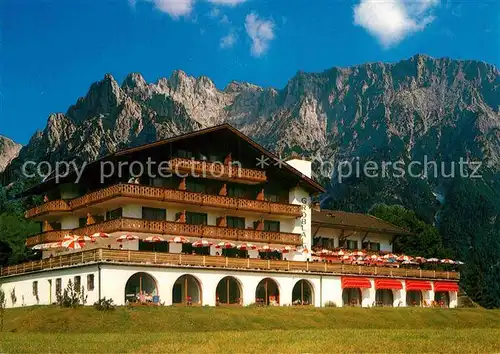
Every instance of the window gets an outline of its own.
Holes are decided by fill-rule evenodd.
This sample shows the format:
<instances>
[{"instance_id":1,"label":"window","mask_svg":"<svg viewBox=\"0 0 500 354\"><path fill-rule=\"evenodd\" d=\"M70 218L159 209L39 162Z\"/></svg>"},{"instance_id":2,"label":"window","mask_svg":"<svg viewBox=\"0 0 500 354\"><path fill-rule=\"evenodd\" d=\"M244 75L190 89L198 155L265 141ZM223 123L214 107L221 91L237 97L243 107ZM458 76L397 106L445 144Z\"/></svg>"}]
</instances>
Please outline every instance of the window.
<instances>
[{"instance_id":1,"label":"window","mask_svg":"<svg viewBox=\"0 0 500 354\"><path fill-rule=\"evenodd\" d=\"M60 278L56 278L56 294L59 293L61 293L62 289L62 279Z\"/></svg>"},{"instance_id":2,"label":"window","mask_svg":"<svg viewBox=\"0 0 500 354\"><path fill-rule=\"evenodd\" d=\"M36 297L37 295L38 297L38 281L33 281L32 286L32 295Z\"/></svg>"},{"instance_id":3,"label":"window","mask_svg":"<svg viewBox=\"0 0 500 354\"><path fill-rule=\"evenodd\" d=\"M61 227L61 223L59 222L51 222L49 223L53 231L54 230L59 230L63 229Z\"/></svg>"},{"instance_id":4,"label":"window","mask_svg":"<svg viewBox=\"0 0 500 354\"><path fill-rule=\"evenodd\" d=\"M79 225L80 229L81 227L85 227L86 226L87 218L85 217L80 217L79 220Z\"/></svg>"},{"instance_id":5,"label":"window","mask_svg":"<svg viewBox=\"0 0 500 354\"><path fill-rule=\"evenodd\" d=\"M74 288L76 289L80 289L81 287L81 276L75 276L74 279Z\"/></svg>"},{"instance_id":6,"label":"window","mask_svg":"<svg viewBox=\"0 0 500 354\"><path fill-rule=\"evenodd\" d=\"M280 232L280 222L278 221L271 221L265 220L264 223L264 231L279 232Z\"/></svg>"},{"instance_id":7,"label":"window","mask_svg":"<svg viewBox=\"0 0 500 354\"><path fill-rule=\"evenodd\" d=\"M203 213L187 212L186 213L186 222L187 224L196 225L207 225L207 214Z\"/></svg>"},{"instance_id":8,"label":"window","mask_svg":"<svg viewBox=\"0 0 500 354\"><path fill-rule=\"evenodd\" d=\"M122 208L119 208L114 210L106 212L106 220L109 220L118 219L122 217Z\"/></svg>"},{"instance_id":9,"label":"window","mask_svg":"<svg viewBox=\"0 0 500 354\"><path fill-rule=\"evenodd\" d=\"M245 229L245 218L241 217L228 216L227 219L227 227L233 228L244 229Z\"/></svg>"},{"instance_id":10,"label":"window","mask_svg":"<svg viewBox=\"0 0 500 354\"><path fill-rule=\"evenodd\" d=\"M369 249L372 250L376 251L380 251L380 243L370 242L369 245Z\"/></svg>"},{"instance_id":11,"label":"window","mask_svg":"<svg viewBox=\"0 0 500 354\"><path fill-rule=\"evenodd\" d=\"M191 151L187 151L185 150L179 149L177 153L178 157L183 158L191 158L193 157L193 153Z\"/></svg>"},{"instance_id":12,"label":"window","mask_svg":"<svg viewBox=\"0 0 500 354\"><path fill-rule=\"evenodd\" d=\"M347 249L354 250L358 248L358 241L354 240L347 240L346 245L347 243Z\"/></svg>"},{"instance_id":13,"label":"window","mask_svg":"<svg viewBox=\"0 0 500 354\"><path fill-rule=\"evenodd\" d=\"M228 186L227 188L227 192L229 197L244 198L245 198L246 194L246 192L243 188L235 186Z\"/></svg>"},{"instance_id":14,"label":"window","mask_svg":"<svg viewBox=\"0 0 500 354\"><path fill-rule=\"evenodd\" d=\"M142 219L155 221L156 220L166 220L166 210L164 209L155 208L143 207L142 210Z\"/></svg>"},{"instance_id":15,"label":"window","mask_svg":"<svg viewBox=\"0 0 500 354\"><path fill-rule=\"evenodd\" d=\"M187 190L191 192L205 193L206 191L206 185L201 183L192 181L188 181L187 184Z\"/></svg>"},{"instance_id":16,"label":"window","mask_svg":"<svg viewBox=\"0 0 500 354\"><path fill-rule=\"evenodd\" d=\"M88 274L87 277L87 290L90 291L94 290L94 274Z\"/></svg>"}]
</instances>

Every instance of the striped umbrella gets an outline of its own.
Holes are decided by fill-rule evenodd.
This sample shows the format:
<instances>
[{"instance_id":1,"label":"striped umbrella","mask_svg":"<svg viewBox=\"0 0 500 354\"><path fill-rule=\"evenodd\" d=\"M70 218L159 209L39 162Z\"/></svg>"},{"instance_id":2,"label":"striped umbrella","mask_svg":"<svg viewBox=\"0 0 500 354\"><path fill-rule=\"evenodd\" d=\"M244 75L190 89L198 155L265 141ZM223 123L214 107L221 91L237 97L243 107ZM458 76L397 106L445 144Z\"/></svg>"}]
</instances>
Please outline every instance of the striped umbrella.
<instances>
[{"instance_id":1,"label":"striped umbrella","mask_svg":"<svg viewBox=\"0 0 500 354\"><path fill-rule=\"evenodd\" d=\"M332 254L332 251L326 249L322 249L322 250L318 252L319 254L324 255L328 255Z\"/></svg>"},{"instance_id":2,"label":"striped umbrella","mask_svg":"<svg viewBox=\"0 0 500 354\"><path fill-rule=\"evenodd\" d=\"M277 250L273 248L268 245L265 245L260 248L259 249L260 252L273 252Z\"/></svg>"},{"instance_id":3,"label":"striped umbrella","mask_svg":"<svg viewBox=\"0 0 500 354\"><path fill-rule=\"evenodd\" d=\"M229 249L236 248L236 245L230 242L220 242L215 246L216 248Z\"/></svg>"},{"instance_id":4,"label":"striped umbrella","mask_svg":"<svg viewBox=\"0 0 500 354\"><path fill-rule=\"evenodd\" d=\"M343 250L339 250L339 251L335 253L335 255L340 256L344 256L346 254Z\"/></svg>"},{"instance_id":5,"label":"striped umbrella","mask_svg":"<svg viewBox=\"0 0 500 354\"><path fill-rule=\"evenodd\" d=\"M76 241L81 242L94 242L97 240L93 237L89 236L79 236L75 235L74 238Z\"/></svg>"},{"instance_id":6,"label":"striped umbrella","mask_svg":"<svg viewBox=\"0 0 500 354\"><path fill-rule=\"evenodd\" d=\"M385 259L397 259L397 256L395 254L389 253L390 254L386 254L382 257Z\"/></svg>"},{"instance_id":7,"label":"striped umbrella","mask_svg":"<svg viewBox=\"0 0 500 354\"><path fill-rule=\"evenodd\" d=\"M237 249L242 250L253 250L257 249L257 246L254 245L249 243L245 243L237 246Z\"/></svg>"},{"instance_id":8,"label":"striped umbrella","mask_svg":"<svg viewBox=\"0 0 500 354\"><path fill-rule=\"evenodd\" d=\"M286 246L280 250L282 251L280 252L284 253L295 252L296 250L296 249L290 246Z\"/></svg>"},{"instance_id":9,"label":"striped umbrella","mask_svg":"<svg viewBox=\"0 0 500 354\"><path fill-rule=\"evenodd\" d=\"M95 238L109 238L110 236L109 234L102 232L97 232L90 236L92 237Z\"/></svg>"},{"instance_id":10,"label":"striped umbrella","mask_svg":"<svg viewBox=\"0 0 500 354\"><path fill-rule=\"evenodd\" d=\"M359 257L363 257L367 254L365 252L361 251L355 251L349 254L352 256Z\"/></svg>"},{"instance_id":11,"label":"striped umbrella","mask_svg":"<svg viewBox=\"0 0 500 354\"><path fill-rule=\"evenodd\" d=\"M455 264L455 261L454 261L450 259L442 259L441 258L440 263L447 264Z\"/></svg>"},{"instance_id":12,"label":"striped umbrella","mask_svg":"<svg viewBox=\"0 0 500 354\"><path fill-rule=\"evenodd\" d=\"M405 255L400 255L402 256L397 257L397 260L401 262L408 261L414 260L413 259L413 257Z\"/></svg>"},{"instance_id":13,"label":"striped umbrella","mask_svg":"<svg viewBox=\"0 0 500 354\"><path fill-rule=\"evenodd\" d=\"M168 242L173 243L190 243L190 241L186 238L182 236L176 236L168 240Z\"/></svg>"},{"instance_id":14,"label":"striped umbrella","mask_svg":"<svg viewBox=\"0 0 500 354\"><path fill-rule=\"evenodd\" d=\"M343 260L352 260L352 256L348 255L344 255L340 258Z\"/></svg>"},{"instance_id":15,"label":"striped umbrella","mask_svg":"<svg viewBox=\"0 0 500 354\"><path fill-rule=\"evenodd\" d=\"M202 239L197 241L192 244L192 247L198 247L196 248L203 247L209 247L213 244L210 242Z\"/></svg>"},{"instance_id":16,"label":"striped umbrella","mask_svg":"<svg viewBox=\"0 0 500 354\"><path fill-rule=\"evenodd\" d=\"M415 257L414 260L416 262L421 263L425 263L427 261L426 258L418 256L419 257Z\"/></svg>"},{"instance_id":17,"label":"striped umbrella","mask_svg":"<svg viewBox=\"0 0 500 354\"><path fill-rule=\"evenodd\" d=\"M438 263L439 261L439 259L435 258L428 258L427 261L429 263Z\"/></svg>"},{"instance_id":18,"label":"striped umbrella","mask_svg":"<svg viewBox=\"0 0 500 354\"><path fill-rule=\"evenodd\" d=\"M68 239L64 241L61 242L61 246L64 248L76 250L74 249L82 249L85 244L85 242L78 241L75 236L74 238Z\"/></svg>"},{"instance_id":19,"label":"striped umbrella","mask_svg":"<svg viewBox=\"0 0 500 354\"><path fill-rule=\"evenodd\" d=\"M155 243L160 242L165 242L165 239L160 236L150 236L143 240L145 242Z\"/></svg>"},{"instance_id":20,"label":"striped umbrella","mask_svg":"<svg viewBox=\"0 0 500 354\"><path fill-rule=\"evenodd\" d=\"M122 235L117 238L116 241L120 242L129 241L138 240L139 238L138 236L127 234L123 235Z\"/></svg>"}]
</instances>

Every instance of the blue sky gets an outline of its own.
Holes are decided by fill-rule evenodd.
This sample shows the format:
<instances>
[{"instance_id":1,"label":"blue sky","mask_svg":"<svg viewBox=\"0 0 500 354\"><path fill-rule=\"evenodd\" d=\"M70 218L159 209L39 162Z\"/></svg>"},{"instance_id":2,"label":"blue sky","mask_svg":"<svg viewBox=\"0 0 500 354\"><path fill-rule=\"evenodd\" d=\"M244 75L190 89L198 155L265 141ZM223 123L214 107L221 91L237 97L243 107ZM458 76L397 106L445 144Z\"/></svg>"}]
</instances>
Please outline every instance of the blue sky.
<instances>
[{"instance_id":1,"label":"blue sky","mask_svg":"<svg viewBox=\"0 0 500 354\"><path fill-rule=\"evenodd\" d=\"M281 88L299 70L311 72L320 71L336 66L346 66L376 61L394 62L419 53L463 59L482 60L500 66L500 1L492 0L200 0L1 0L0 5L1 45L0 50L0 133L25 144L36 130L44 128L48 115L53 112L63 112L81 96L85 95L92 82L102 79L105 73L111 73L120 83L129 72L141 72L148 82L170 76L173 69L181 69L194 76L205 75L213 79L218 88L223 88L230 80L247 81L260 85Z\"/></svg>"}]
</instances>

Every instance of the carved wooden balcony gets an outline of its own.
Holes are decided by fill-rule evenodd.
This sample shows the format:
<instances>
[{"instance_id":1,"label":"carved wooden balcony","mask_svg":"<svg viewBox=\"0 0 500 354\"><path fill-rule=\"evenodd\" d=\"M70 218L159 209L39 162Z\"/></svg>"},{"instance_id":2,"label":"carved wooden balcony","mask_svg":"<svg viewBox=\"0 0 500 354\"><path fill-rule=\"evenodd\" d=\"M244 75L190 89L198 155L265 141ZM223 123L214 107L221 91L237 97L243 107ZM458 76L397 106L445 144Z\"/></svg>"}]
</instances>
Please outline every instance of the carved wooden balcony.
<instances>
[{"instance_id":1,"label":"carved wooden balcony","mask_svg":"<svg viewBox=\"0 0 500 354\"><path fill-rule=\"evenodd\" d=\"M266 172L261 170L245 168L241 168L237 165L226 165L219 163L182 158L175 158L170 161L170 168L175 173L189 174L195 177L224 180L248 184L257 184L267 182Z\"/></svg>"},{"instance_id":2,"label":"carved wooden balcony","mask_svg":"<svg viewBox=\"0 0 500 354\"><path fill-rule=\"evenodd\" d=\"M301 236L299 234L280 232L270 232L255 230L230 228L205 225L193 225L168 221L152 221L140 219L124 218L111 220L75 229L69 230L48 231L27 239L26 245L30 247L42 243L56 242L61 240L66 234L87 235L91 235L97 232L101 232L110 233L122 231L124 232L172 235L178 235L188 237L201 237L225 240L244 241L263 243L271 243L297 246L302 244Z\"/></svg>"},{"instance_id":3,"label":"carved wooden balcony","mask_svg":"<svg viewBox=\"0 0 500 354\"><path fill-rule=\"evenodd\" d=\"M37 207L28 210L25 215L28 218L38 217L50 213L67 213L115 198L122 197L144 200L148 200L161 201L184 204L191 204L226 209L240 210L261 213L297 217L302 216L301 205L279 203L267 201L253 200L185 191L131 184L118 184L85 195L71 200L56 200L47 202Z\"/></svg>"}]
</instances>

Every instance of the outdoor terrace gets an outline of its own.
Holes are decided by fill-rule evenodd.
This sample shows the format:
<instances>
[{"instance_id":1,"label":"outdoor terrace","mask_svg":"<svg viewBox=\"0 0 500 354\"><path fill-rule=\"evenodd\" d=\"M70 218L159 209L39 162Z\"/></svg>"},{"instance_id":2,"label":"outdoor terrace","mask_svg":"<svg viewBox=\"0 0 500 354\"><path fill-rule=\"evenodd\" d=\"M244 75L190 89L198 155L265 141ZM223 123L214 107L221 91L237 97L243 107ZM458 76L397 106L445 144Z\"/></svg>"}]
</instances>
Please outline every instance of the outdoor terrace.
<instances>
[{"instance_id":1,"label":"outdoor terrace","mask_svg":"<svg viewBox=\"0 0 500 354\"><path fill-rule=\"evenodd\" d=\"M140 219L126 218L120 218L69 230L47 231L27 239L26 244L29 247L42 243L57 242L63 239L66 234L87 235L91 235L97 232L113 233L114 232L127 232L148 233L164 235L176 235L188 237L198 237L237 241L253 242L292 245L296 246L303 244L299 234L292 233L264 231L252 229L242 229L204 225L192 225L178 222L166 221L152 221Z\"/></svg>"},{"instance_id":2,"label":"outdoor terrace","mask_svg":"<svg viewBox=\"0 0 500 354\"><path fill-rule=\"evenodd\" d=\"M223 269L238 269L289 272L308 272L347 275L359 275L384 277L438 279L457 280L461 277L458 272L380 267L349 265L334 263L254 259L250 258L233 258L217 256L209 256L178 254L168 253L105 249L99 248L24 263L0 268L0 276L12 276L37 271L85 264L95 262L108 262L130 264L139 264L172 267L209 267Z\"/></svg>"},{"instance_id":3,"label":"outdoor terrace","mask_svg":"<svg viewBox=\"0 0 500 354\"><path fill-rule=\"evenodd\" d=\"M55 214L72 212L81 209L116 198L128 198L195 205L252 212L298 217L302 216L301 206L299 205L280 203L262 200L255 200L224 196L193 192L157 187L146 186L134 184L118 184L69 200L57 200L49 201L41 205L28 210L25 214L26 218L36 218L51 213Z\"/></svg>"}]
</instances>

